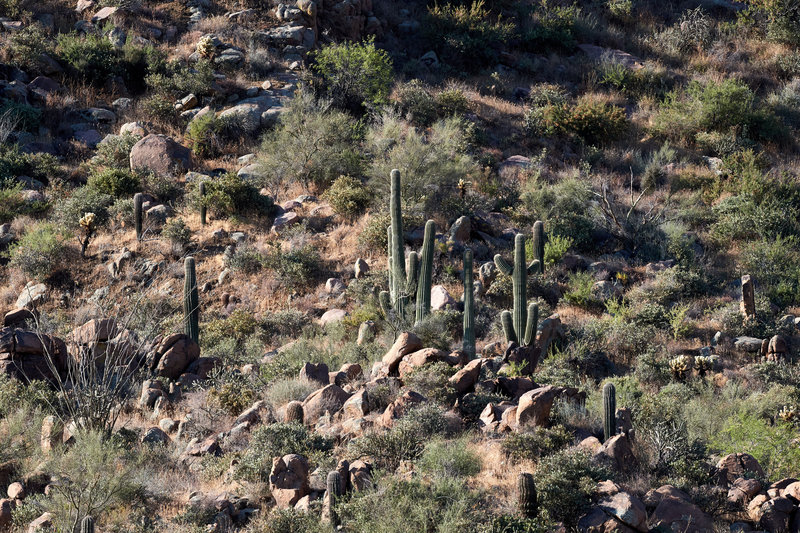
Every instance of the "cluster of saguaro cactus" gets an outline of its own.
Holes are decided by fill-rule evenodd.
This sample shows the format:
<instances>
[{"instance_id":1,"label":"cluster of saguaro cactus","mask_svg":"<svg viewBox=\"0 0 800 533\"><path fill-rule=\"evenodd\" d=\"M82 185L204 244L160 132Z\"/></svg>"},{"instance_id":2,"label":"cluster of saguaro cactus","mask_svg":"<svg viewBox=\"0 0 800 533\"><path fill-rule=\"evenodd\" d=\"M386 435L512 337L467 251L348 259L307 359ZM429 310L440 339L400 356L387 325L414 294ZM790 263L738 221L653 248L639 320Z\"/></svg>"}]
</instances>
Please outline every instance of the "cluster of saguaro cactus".
<instances>
[{"instance_id":1,"label":"cluster of saguaro cactus","mask_svg":"<svg viewBox=\"0 0 800 533\"><path fill-rule=\"evenodd\" d=\"M692 368L692 363L689 357L685 355L681 355L669 360L669 366L674 378L681 381L685 380Z\"/></svg>"},{"instance_id":2,"label":"cluster of saguaro cactus","mask_svg":"<svg viewBox=\"0 0 800 533\"><path fill-rule=\"evenodd\" d=\"M200 220L201 225L206 225L206 206L204 200L206 192L206 184L204 180L199 183L199 188L200 204L199 208Z\"/></svg>"},{"instance_id":3,"label":"cluster of saguaro cactus","mask_svg":"<svg viewBox=\"0 0 800 533\"><path fill-rule=\"evenodd\" d=\"M521 515L527 518L535 518L538 512L537 494L534 481L533 475L529 473L520 473L518 477L518 508Z\"/></svg>"},{"instance_id":4,"label":"cluster of saguaro cactus","mask_svg":"<svg viewBox=\"0 0 800 533\"><path fill-rule=\"evenodd\" d=\"M334 529L340 525L340 520L336 510L336 503L342 496L342 483L341 474L335 470L328 473L327 480L327 489L326 496L327 500L326 504L329 512L330 522Z\"/></svg>"},{"instance_id":5,"label":"cluster of saguaro cactus","mask_svg":"<svg viewBox=\"0 0 800 533\"><path fill-rule=\"evenodd\" d=\"M494 257L494 261L498 269L505 274L513 276L513 315L507 311L501 312L501 321L507 342L514 342L522 346L529 346L534 342L538 325L538 305L534 303L527 305L527 277L529 273L541 272L541 260L535 259L526 266L525 236L518 233L515 238L514 261L513 267L499 254Z\"/></svg>"},{"instance_id":6,"label":"cluster of saguaro cactus","mask_svg":"<svg viewBox=\"0 0 800 533\"><path fill-rule=\"evenodd\" d=\"M134 202L134 222L137 240L141 240L143 236L143 197L142 193L136 193L133 200Z\"/></svg>"},{"instance_id":7,"label":"cluster of saguaro cactus","mask_svg":"<svg viewBox=\"0 0 800 533\"><path fill-rule=\"evenodd\" d=\"M538 260L539 269L539 273L544 274L544 239L545 241L543 222L541 221L536 221L533 226L532 244L534 265Z\"/></svg>"},{"instance_id":8,"label":"cluster of saguaro cactus","mask_svg":"<svg viewBox=\"0 0 800 533\"><path fill-rule=\"evenodd\" d=\"M467 248L464 252L463 261L463 283L464 299L462 348L464 352L468 354L470 358L474 358L476 354L475 321L475 307L473 287L473 254L471 249Z\"/></svg>"},{"instance_id":9,"label":"cluster of saguaro cactus","mask_svg":"<svg viewBox=\"0 0 800 533\"><path fill-rule=\"evenodd\" d=\"M94 519L90 516L85 516L82 521L80 528L80 533L95 533L95 528Z\"/></svg>"},{"instance_id":10,"label":"cluster of saguaro cactus","mask_svg":"<svg viewBox=\"0 0 800 533\"><path fill-rule=\"evenodd\" d=\"M615 386L611 383L606 383L603 388L603 411L604 433L604 442L608 440L616 434L616 395Z\"/></svg>"},{"instance_id":11,"label":"cluster of saguaro cactus","mask_svg":"<svg viewBox=\"0 0 800 533\"><path fill-rule=\"evenodd\" d=\"M435 223L431 220L426 221L421 257L415 252L410 252L406 263L403 239L400 172L395 169L391 174L390 212L391 223L387 230L389 279L389 290L380 293L380 304L384 313L389 316L392 310L397 318L405 319L409 313L407 306L412 295L416 295L415 323L422 321L430 312L435 230Z\"/></svg>"},{"instance_id":12,"label":"cluster of saguaro cactus","mask_svg":"<svg viewBox=\"0 0 800 533\"><path fill-rule=\"evenodd\" d=\"M196 277L195 261L193 257L187 257L184 264L185 270L184 295L184 311L185 333L196 342L199 342L199 295Z\"/></svg>"}]
</instances>

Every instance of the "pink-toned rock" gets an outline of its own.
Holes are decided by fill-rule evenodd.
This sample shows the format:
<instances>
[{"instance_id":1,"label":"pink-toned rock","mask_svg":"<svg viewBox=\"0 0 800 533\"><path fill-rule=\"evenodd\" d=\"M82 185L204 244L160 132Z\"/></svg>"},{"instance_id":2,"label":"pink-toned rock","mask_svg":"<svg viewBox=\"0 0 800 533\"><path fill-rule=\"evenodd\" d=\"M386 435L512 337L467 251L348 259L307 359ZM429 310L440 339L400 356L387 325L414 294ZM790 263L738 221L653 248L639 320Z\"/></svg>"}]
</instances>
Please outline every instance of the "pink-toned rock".
<instances>
[{"instance_id":1,"label":"pink-toned rock","mask_svg":"<svg viewBox=\"0 0 800 533\"><path fill-rule=\"evenodd\" d=\"M760 492L762 487L760 481L753 479L738 478L734 482L728 492L727 498L729 503L739 506L746 506L748 502Z\"/></svg>"},{"instance_id":2,"label":"pink-toned rock","mask_svg":"<svg viewBox=\"0 0 800 533\"><path fill-rule=\"evenodd\" d=\"M449 382L460 396L468 391L474 387L480 375L482 363L482 359L476 359L469 362L469 363L449 378Z\"/></svg>"},{"instance_id":3,"label":"pink-toned rock","mask_svg":"<svg viewBox=\"0 0 800 533\"><path fill-rule=\"evenodd\" d=\"M7 494L10 499L15 500L23 500L27 496L24 486L19 482L14 482L9 485L7 489Z\"/></svg>"},{"instance_id":4,"label":"pink-toned rock","mask_svg":"<svg viewBox=\"0 0 800 533\"><path fill-rule=\"evenodd\" d=\"M319 363L317 364L306 362L301 369L299 373L299 378L317 383L322 386L326 386L330 383L329 376L329 367L324 363Z\"/></svg>"},{"instance_id":5,"label":"pink-toned rock","mask_svg":"<svg viewBox=\"0 0 800 533\"><path fill-rule=\"evenodd\" d=\"M350 484L357 493L372 488L372 466L360 460L357 460L349 465Z\"/></svg>"},{"instance_id":6,"label":"pink-toned rock","mask_svg":"<svg viewBox=\"0 0 800 533\"><path fill-rule=\"evenodd\" d=\"M132 148L130 154L130 164L131 170L140 170L151 171L160 177L169 177L177 173L193 168L191 153L189 149L179 144L169 137L163 135L149 134L137 142Z\"/></svg>"},{"instance_id":7,"label":"pink-toned rock","mask_svg":"<svg viewBox=\"0 0 800 533\"><path fill-rule=\"evenodd\" d=\"M549 385L529 391L521 396L518 403L516 424L520 427L529 426L536 426L545 427L549 425L549 418L551 409L555 400L564 390L563 388Z\"/></svg>"},{"instance_id":8,"label":"pink-toned rock","mask_svg":"<svg viewBox=\"0 0 800 533\"><path fill-rule=\"evenodd\" d=\"M340 309L332 309L325 312L320 318L318 322L321 326L325 326L329 324L340 322L346 318L349 314L346 310Z\"/></svg>"},{"instance_id":9,"label":"pink-toned rock","mask_svg":"<svg viewBox=\"0 0 800 533\"><path fill-rule=\"evenodd\" d=\"M766 501L761 507L761 517L759 521L759 525L762 529L771 533L791 533L789 527L792 515L795 511L795 507L790 499L783 497L780 497Z\"/></svg>"},{"instance_id":10,"label":"pink-toned rock","mask_svg":"<svg viewBox=\"0 0 800 533\"><path fill-rule=\"evenodd\" d=\"M362 389L351 396L344 404L342 410L343 416L346 418L360 418L366 416L370 411L369 397L366 389Z\"/></svg>"},{"instance_id":11,"label":"pink-toned rock","mask_svg":"<svg viewBox=\"0 0 800 533\"><path fill-rule=\"evenodd\" d=\"M580 533L634 533L638 530L633 529L622 522L599 507L592 507L589 512L580 518L577 525Z\"/></svg>"},{"instance_id":12,"label":"pink-toned rock","mask_svg":"<svg viewBox=\"0 0 800 533\"><path fill-rule=\"evenodd\" d=\"M388 405L381 418L381 424L385 427L392 427L395 420L401 418L406 414L414 407L428 400L424 396L414 391L407 391Z\"/></svg>"},{"instance_id":13,"label":"pink-toned rock","mask_svg":"<svg viewBox=\"0 0 800 533\"><path fill-rule=\"evenodd\" d=\"M94 24L105 21L112 16L118 11L118 7L114 6L108 6L102 8L91 18L91 22Z\"/></svg>"},{"instance_id":14,"label":"pink-toned rock","mask_svg":"<svg viewBox=\"0 0 800 533\"><path fill-rule=\"evenodd\" d=\"M765 474L762 468L758 462L753 456L746 453L734 453L726 456L718 462L717 467L720 473L721 477L727 479L728 483L733 483L737 478L744 477L753 477L764 478Z\"/></svg>"},{"instance_id":15,"label":"pink-toned rock","mask_svg":"<svg viewBox=\"0 0 800 533\"><path fill-rule=\"evenodd\" d=\"M404 356L398 367L399 375L402 379L415 369L432 363L447 360L447 353L443 351L433 348L424 348Z\"/></svg>"},{"instance_id":16,"label":"pink-toned rock","mask_svg":"<svg viewBox=\"0 0 800 533\"><path fill-rule=\"evenodd\" d=\"M112 317L108 319L93 319L74 329L71 334L71 341L80 345L89 345L97 343L103 343L116 336L118 333L116 322Z\"/></svg>"},{"instance_id":17,"label":"pink-toned rock","mask_svg":"<svg viewBox=\"0 0 800 533\"><path fill-rule=\"evenodd\" d=\"M445 310L448 306L452 308L456 305L456 300L452 297L444 286L440 285L434 285L431 290L431 309L436 310Z\"/></svg>"},{"instance_id":18,"label":"pink-toned rock","mask_svg":"<svg viewBox=\"0 0 800 533\"><path fill-rule=\"evenodd\" d=\"M27 533L36 533L48 531L51 531L53 527L53 516L50 512L46 512L40 516L29 524L27 531Z\"/></svg>"},{"instance_id":19,"label":"pink-toned rock","mask_svg":"<svg viewBox=\"0 0 800 533\"><path fill-rule=\"evenodd\" d=\"M711 518L694 505L686 494L672 486L663 486L655 491L650 491L644 501L650 506L652 501L657 501L655 509L648 520L652 527L660 527L667 531L690 531L700 533L713 533L714 529Z\"/></svg>"},{"instance_id":20,"label":"pink-toned rock","mask_svg":"<svg viewBox=\"0 0 800 533\"><path fill-rule=\"evenodd\" d=\"M787 486L783 491L782 496L784 496L792 499L800 505L800 481L795 481Z\"/></svg>"},{"instance_id":21,"label":"pink-toned rock","mask_svg":"<svg viewBox=\"0 0 800 533\"><path fill-rule=\"evenodd\" d=\"M622 472L627 472L635 468L637 461L634 455L631 441L627 433L620 433L607 440L595 454L595 458L608 462L616 470Z\"/></svg>"},{"instance_id":22,"label":"pink-toned rock","mask_svg":"<svg viewBox=\"0 0 800 533\"><path fill-rule=\"evenodd\" d=\"M170 379L175 379L185 372L191 363L199 358L200 348L198 344L185 334L179 333L167 336L161 341L153 352L147 357L152 369L160 376L166 377Z\"/></svg>"},{"instance_id":23,"label":"pink-toned rock","mask_svg":"<svg viewBox=\"0 0 800 533\"><path fill-rule=\"evenodd\" d=\"M291 454L282 457L273 459L273 464L269 479L269 484L272 495L276 502L276 506L280 509L287 509L292 507L303 497L310 493L309 482L309 465L305 457L295 454Z\"/></svg>"},{"instance_id":24,"label":"pink-toned rock","mask_svg":"<svg viewBox=\"0 0 800 533\"><path fill-rule=\"evenodd\" d=\"M597 506L606 513L614 517L626 525L638 531L647 531L647 514L644 504L637 498L625 492L619 492L601 500Z\"/></svg>"},{"instance_id":25,"label":"pink-toned rock","mask_svg":"<svg viewBox=\"0 0 800 533\"><path fill-rule=\"evenodd\" d=\"M382 359L382 362L387 365L390 374L396 374L400 363L403 357L422 348L422 342L417 336L409 332L403 332L397 338L395 342Z\"/></svg>"},{"instance_id":26,"label":"pink-toned rock","mask_svg":"<svg viewBox=\"0 0 800 533\"><path fill-rule=\"evenodd\" d=\"M351 395L335 384L330 384L314 392L303 402L304 418L305 425L312 425L316 424L319 418L327 412L333 414L339 411L347 400Z\"/></svg>"}]
</instances>

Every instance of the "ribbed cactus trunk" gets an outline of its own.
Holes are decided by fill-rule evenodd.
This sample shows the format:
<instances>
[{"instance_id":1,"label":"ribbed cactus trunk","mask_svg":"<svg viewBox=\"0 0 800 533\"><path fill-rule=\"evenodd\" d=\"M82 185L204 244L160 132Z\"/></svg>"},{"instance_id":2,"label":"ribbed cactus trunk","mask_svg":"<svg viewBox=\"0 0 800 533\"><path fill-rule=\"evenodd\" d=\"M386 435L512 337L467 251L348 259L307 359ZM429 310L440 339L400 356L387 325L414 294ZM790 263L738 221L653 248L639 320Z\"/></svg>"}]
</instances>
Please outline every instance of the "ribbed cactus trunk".
<instances>
[{"instance_id":1,"label":"ribbed cactus trunk","mask_svg":"<svg viewBox=\"0 0 800 533\"><path fill-rule=\"evenodd\" d=\"M525 264L525 236L518 233L515 238L514 259L513 266L498 254L494 259L496 265L500 271L507 275L511 275L513 283L513 314L505 310L500 316L507 342L514 342L527 347L535 340L538 318L538 306L534 303L527 305L527 280L528 274L539 270L541 263L535 259L528 265Z\"/></svg>"},{"instance_id":2,"label":"ribbed cactus trunk","mask_svg":"<svg viewBox=\"0 0 800 533\"><path fill-rule=\"evenodd\" d=\"M527 324L527 271L525 265L526 260L525 253L525 238L521 233L515 236L515 247L513 279L513 325L518 338L522 335Z\"/></svg>"},{"instance_id":3,"label":"ribbed cactus trunk","mask_svg":"<svg viewBox=\"0 0 800 533\"><path fill-rule=\"evenodd\" d=\"M518 477L518 508L521 515L527 518L535 518L538 513L538 508L537 495L533 475L529 473L520 473Z\"/></svg>"},{"instance_id":4,"label":"ribbed cactus trunk","mask_svg":"<svg viewBox=\"0 0 800 533\"><path fill-rule=\"evenodd\" d=\"M476 354L475 323L475 310L473 282L473 254L471 249L467 248L464 252L463 261L463 279L464 301L463 324L463 332L462 349L470 358L474 358Z\"/></svg>"},{"instance_id":5,"label":"ribbed cactus trunk","mask_svg":"<svg viewBox=\"0 0 800 533\"><path fill-rule=\"evenodd\" d=\"M533 226L533 259L539 262L539 273L544 273L544 232L543 223L540 221L536 221Z\"/></svg>"},{"instance_id":6,"label":"ribbed cactus trunk","mask_svg":"<svg viewBox=\"0 0 800 533\"><path fill-rule=\"evenodd\" d=\"M433 220L428 220L425 225L422 254L419 271L419 279L417 284L416 303L416 324L425 319L430 314L431 302L431 292L434 248L435 230L435 224Z\"/></svg>"},{"instance_id":7,"label":"ribbed cactus trunk","mask_svg":"<svg viewBox=\"0 0 800 533\"><path fill-rule=\"evenodd\" d=\"M405 291L406 280L405 259L403 240L403 235L401 201L401 182L399 170L395 169L391 173L390 213L391 219L391 237L390 241L391 251L391 288L393 303L396 314L400 317L404 316L405 305L407 298Z\"/></svg>"},{"instance_id":8,"label":"ribbed cactus trunk","mask_svg":"<svg viewBox=\"0 0 800 533\"><path fill-rule=\"evenodd\" d=\"M302 403L298 401L292 401L286 406L285 415L285 419L286 423L298 422L298 423L302 424L304 420L304 409Z\"/></svg>"},{"instance_id":9,"label":"ribbed cactus trunk","mask_svg":"<svg viewBox=\"0 0 800 533\"><path fill-rule=\"evenodd\" d=\"M133 200L134 202L134 222L137 240L141 241L143 234L143 197L142 193L136 193Z\"/></svg>"},{"instance_id":10,"label":"ribbed cactus trunk","mask_svg":"<svg viewBox=\"0 0 800 533\"><path fill-rule=\"evenodd\" d=\"M196 277L195 261L193 257L186 257L185 262L184 305L185 334L199 344L199 295Z\"/></svg>"},{"instance_id":11,"label":"ribbed cactus trunk","mask_svg":"<svg viewBox=\"0 0 800 533\"><path fill-rule=\"evenodd\" d=\"M95 528L94 520L91 516L87 516L82 519L80 530L80 533L95 533Z\"/></svg>"},{"instance_id":12,"label":"ribbed cactus trunk","mask_svg":"<svg viewBox=\"0 0 800 533\"><path fill-rule=\"evenodd\" d=\"M336 503L342 496L342 483L341 474L337 471L332 471L328 473L327 480L327 489L326 496L327 500L326 504L328 508L331 525L335 528L340 524L340 520L336 510Z\"/></svg>"},{"instance_id":13,"label":"ribbed cactus trunk","mask_svg":"<svg viewBox=\"0 0 800 533\"><path fill-rule=\"evenodd\" d=\"M206 207L204 199L206 194L206 184L204 181L199 183L199 187L200 205L199 209L200 213L200 221L201 225L206 225Z\"/></svg>"},{"instance_id":14,"label":"ribbed cactus trunk","mask_svg":"<svg viewBox=\"0 0 800 533\"><path fill-rule=\"evenodd\" d=\"M604 442L607 441L616 434L616 401L615 386L611 383L607 383L603 388L603 411L604 433Z\"/></svg>"}]
</instances>

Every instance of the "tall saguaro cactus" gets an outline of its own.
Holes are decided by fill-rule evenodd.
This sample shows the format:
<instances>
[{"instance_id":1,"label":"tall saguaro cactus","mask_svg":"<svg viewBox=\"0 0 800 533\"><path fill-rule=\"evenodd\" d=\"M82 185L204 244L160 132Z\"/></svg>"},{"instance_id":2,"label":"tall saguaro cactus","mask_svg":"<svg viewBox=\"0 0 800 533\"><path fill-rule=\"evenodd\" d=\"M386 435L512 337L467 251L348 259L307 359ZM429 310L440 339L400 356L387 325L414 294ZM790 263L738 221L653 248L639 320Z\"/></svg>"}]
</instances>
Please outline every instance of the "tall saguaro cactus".
<instances>
[{"instance_id":1,"label":"tall saguaro cactus","mask_svg":"<svg viewBox=\"0 0 800 533\"><path fill-rule=\"evenodd\" d=\"M533 237L532 235L533 243L532 247L533 249L533 259L539 262L539 273L544 273L544 229L542 221L536 221L533 226Z\"/></svg>"},{"instance_id":2,"label":"tall saguaro cactus","mask_svg":"<svg viewBox=\"0 0 800 533\"><path fill-rule=\"evenodd\" d=\"M615 386L611 383L607 383L603 388L603 410L604 432L604 442L608 440L616 434L616 401Z\"/></svg>"},{"instance_id":3,"label":"tall saguaro cactus","mask_svg":"<svg viewBox=\"0 0 800 533\"><path fill-rule=\"evenodd\" d=\"M475 322L475 307L473 287L473 254L471 249L466 248L464 252L463 261L463 279L464 301L463 326L463 333L462 350L472 358L476 356Z\"/></svg>"},{"instance_id":4,"label":"tall saguaro cactus","mask_svg":"<svg viewBox=\"0 0 800 533\"><path fill-rule=\"evenodd\" d=\"M395 169L391 171L390 210L391 223L389 236L390 266L390 289L395 311L399 316L404 315L404 309L407 298L405 294L406 273L404 256L401 198L401 182L399 170Z\"/></svg>"},{"instance_id":5,"label":"tall saguaro cactus","mask_svg":"<svg viewBox=\"0 0 800 533\"><path fill-rule=\"evenodd\" d=\"M518 480L518 508L521 514L527 518L535 518L538 512L537 492L536 491L534 479L532 473L519 473Z\"/></svg>"},{"instance_id":6,"label":"tall saguaro cactus","mask_svg":"<svg viewBox=\"0 0 800 533\"><path fill-rule=\"evenodd\" d=\"M136 233L137 240L141 241L143 234L143 197L142 193L136 193L133 200L134 202L134 222Z\"/></svg>"},{"instance_id":7,"label":"tall saguaro cactus","mask_svg":"<svg viewBox=\"0 0 800 533\"><path fill-rule=\"evenodd\" d=\"M194 341L199 343L199 295L196 277L195 261L193 257L186 257L185 262L184 305L184 311L185 333Z\"/></svg>"},{"instance_id":8,"label":"tall saguaro cactus","mask_svg":"<svg viewBox=\"0 0 800 533\"><path fill-rule=\"evenodd\" d=\"M327 480L327 489L326 496L327 500L326 504L328 508L331 525L335 528L340 525L340 520L336 510L336 503L342 496L342 489L341 474L335 470L328 473Z\"/></svg>"},{"instance_id":9,"label":"tall saguaro cactus","mask_svg":"<svg viewBox=\"0 0 800 533\"><path fill-rule=\"evenodd\" d=\"M514 342L522 346L530 346L535 339L538 322L538 305L534 303L527 305L527 274L538 272L541 262L535 259L526 267L525 248L525 236L518 233L515 238L514 261L513 267L499 254L494 257L494 261L499 270L505 274L513 276L513 316L508 311L504 311L500 316L507 342Z\"/></svg>"},{"instance_id":10,"label":"tall saguaro cactus","mask_svg":"<svg viewBox=\"0 0 800 533\"><path fill-rule=\"evenodd\" d=\"M428 220L425 225L423 244L419 272L419 277L417 285L416 306L416 323L421 322L425 317L429 315L431 306L431 294L433 263L435 231L435 224L432 220Z\"/></svg>"},{"instance_id":11,"label":"tall saguaro cactus","mask_svg":"<svg viewBox=\"0 0 800 533\"><path fill-rule=\"evenodd\" d=\"M206 183L202 180L199 185L200 207L199 205L200 222L202 226L206 225L206 207L204 199L206 192Z\"/></svg>"}]
</instances>

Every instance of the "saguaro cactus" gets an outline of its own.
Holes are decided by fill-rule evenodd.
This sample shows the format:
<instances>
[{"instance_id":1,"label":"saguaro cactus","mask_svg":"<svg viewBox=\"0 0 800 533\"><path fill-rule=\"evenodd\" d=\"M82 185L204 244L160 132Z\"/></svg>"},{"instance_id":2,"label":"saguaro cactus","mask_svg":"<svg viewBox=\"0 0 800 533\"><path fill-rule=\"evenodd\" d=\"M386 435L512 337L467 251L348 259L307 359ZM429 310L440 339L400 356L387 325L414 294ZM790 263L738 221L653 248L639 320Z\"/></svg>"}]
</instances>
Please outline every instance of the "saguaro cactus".
<instances>
[{"instance_id":1,"label":"saguaro cactus","mask_svg":"<svg viewBox=\"0 0 800 533\"><path fill-rule=\"evenodd\" d=\"M473 287L473 254L471 249L467 248L464 252L463 261L463 279L464 301L463 326L463 335L462 348L464 352L468 354L470 358L474 358L476 354L475 327L475 307Z\"/></svg>"},{"instance_id":2,"label":"saguaro cactus","mask_svg":"<svg viewBox=\"0 0 800 533\"><path fill-rule=\"evenodd\" d=\"M94 519L91 516L87 516L82 519L80 530L81 533L94 533L95 529Z\"/></svg>"},{"instance_id":3,"label":"saguaro cactus","mask_svg":"<svg viewBox=\"0 0 800 533\"><path fill-rule=\"evenodd\" d=\"M544 273L544 232L543 223L540 221L536 221L533 226L532 244L534 260L539 262L539 273Z\"/></svg>"},{"instance_id":4,"label":"saguaro cactus","mask_svg":"<svg viewBox=\"0 0 800 533\"><path fill-rule=\"evenodd\" d=\"M199 295L196 278L195 261L193 257L187 257L185 261L184 308L185 334L196 342L199 342Z\"/></svg>"},{"instance_id":5,"label":"saguaro cactus","mask_svg":"<svg viewBox=\"0 0 800 533\"><path fill-rule=\"evenodd\" d=\"M328 473L327 480L326 504L328 508L331 525L335 527L339 525L340 521L336 509L336 502L342 497L342 489L341 474L337 471L332 471Z\"/></svg>"},{"instance_id":6,"label":"saguaro cactus","mask_svg":"<svg viewBox=\"0 0 800 533\"><path fill-rule=\"evenodd\" d=\"M604 442L613 437L616 433L616 399L615 386L611 383L607 383L603 388L603 410L604 432Z\"/></svg>"},{"instance_id":7,"label":"saguaro cactus","mask_svg":"<svg viewBox=\"0 0 800 533\"><path fill-rule=\"evenodd\" d=\"M527 303L527 277L529 273L538 272L541 262L535 259L526 267L525 250L525 236L518 233L515 238L514 265L510 264L499 254L494 257L494 262L500 271L513 277L513 316L506 310L500 315L507 342L514 342L523 346L530 346L535 339L538 320L538 305L532 303L526 307Z\"/></svg>"},{"instance_id":8,"label":"saguaro cactus","mask_svg":"<svg viewBox=\"0 0 800 533\"><path fill-rule=\"evenodd\" d=\"M200 221L201 225L206 225L206 206L204 200L206 192L206 183L202 180L199 185L200 206L199 207L200 217Z\"/></svg>"},{"instance_id":9,"label":"saguaro cactus","mask_svg":"<svg viewBox=\"0 0 800 533\"><path fill-rule=\"evenodd\" d=\"M521 514L527 518L535 518L538 512L537 495L533 475L529 473L520 473L518 477L518 508Z\"/></svg>"},{"instance_id":10,"label":"saguaro cactus","mask_svg":"<svg viewBox=\"0 0 800 533\"><path fill-rule=\"evenodd\" d=\"M428 220L425 225L422 253L419 270L419 277L417 285L416 304L416 323L421 322L430 313L431 303L431 292L434 248L435 228L435 224L432 220Z\"/></svg>"},{"instance_id":11,"label":"saguaro cactus","mask_svg":"<svg viewBox=\"0 0 800 533\"><path fill-rule=\"evenodd\" d=\"M401 201L401 183L399 170L395 169L391 171L390 210L391 222L389 235L390 285L391 295L395 312L400 316L404 316L404 308L408 297L405 293L406 273L404 257L403 235Z\"/></svg>"},{"instance_id":12,"label":"saguaro cactus","mask_svg":"<svg viewBox=\"0 0 800 533\"><path fill-rule=\"evenodd\" d=\"M285 415L285 421L288 423L294 422L303 423L304 417L304 411L302 403L298 401L292 401L286 406Z\"/></svg>"},{"instance_id":13,"label":"saguaro cactus","mask_svg":"<svg viewBox=\"0 0 800 533\"><path fill-rule=\"evenodd\" d=\"M136 193L134 196L134 221L137 240L141 241L143 234L143 195L140 193Z\"/></svg>"}]
</instances>

